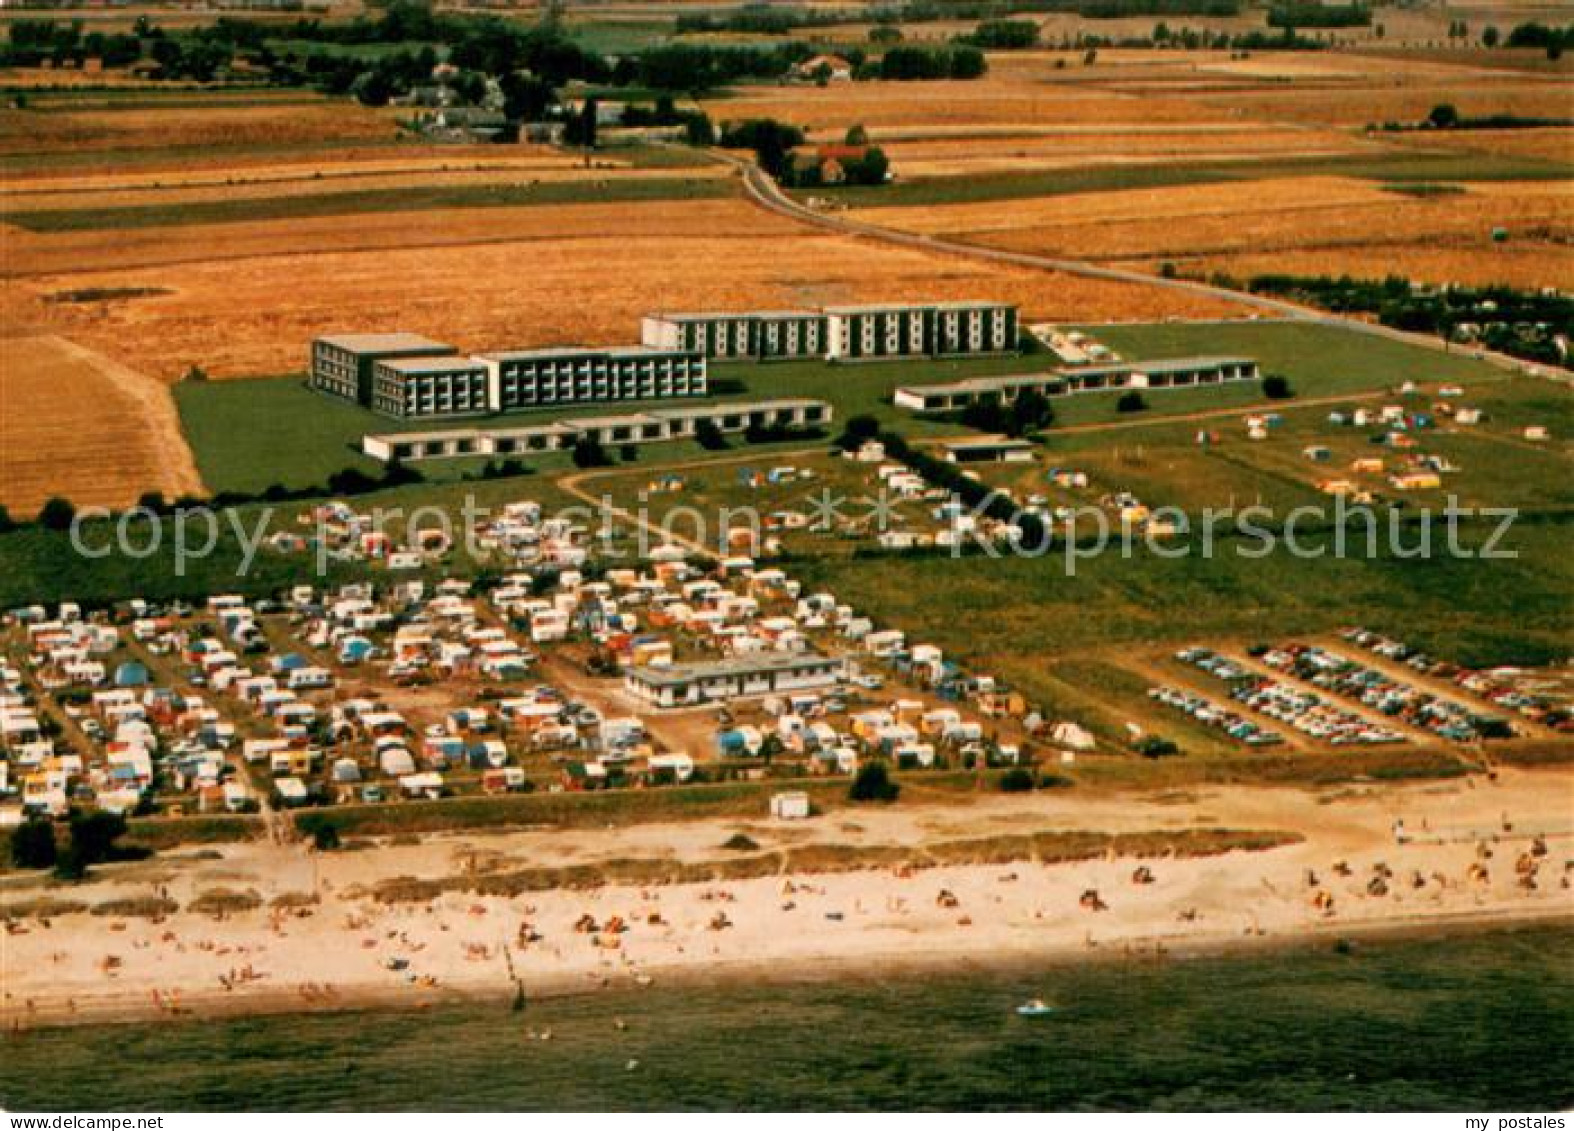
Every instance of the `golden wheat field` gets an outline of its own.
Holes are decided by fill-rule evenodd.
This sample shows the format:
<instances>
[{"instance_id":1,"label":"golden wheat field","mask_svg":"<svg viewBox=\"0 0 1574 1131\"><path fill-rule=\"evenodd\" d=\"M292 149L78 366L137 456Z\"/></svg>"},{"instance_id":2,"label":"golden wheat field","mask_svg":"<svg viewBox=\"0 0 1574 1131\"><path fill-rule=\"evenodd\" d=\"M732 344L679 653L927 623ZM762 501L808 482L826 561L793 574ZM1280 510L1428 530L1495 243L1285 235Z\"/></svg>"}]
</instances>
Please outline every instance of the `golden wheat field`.
<instances>
[{"instance_id":1,"label":"golden wheat field","mask_svg":"<svg viewBox=\"0 0 1574 1131\"><path fill-rule=\"evenodd\" d=\"M1487 281L1498 261L1493 250L1515 251L1515 281L1534 286L1567 285L1568 258L1560 251L1574 242L1574 196L1559 182L1476 183L1443 195L1419 197L1395 193L1372 181L1323 176L1184 186L1033 198L999 207L998 202L865 210L854 215L911 231L949 235L988 246L1092 260L1147 264L1201 260L1234 274L1248 273L1228 266L1238 256L1279 271L1286 253L1308 253L1333 274L1358 273L1348 255L1382 275L1405 270L1429 282L1467 281L1461 270L1473 256L1481 262L1467 273L1469 281ZM1507 232L1506 242L1492 237L1499 227Z\"/></svg>"},{"instance_id":2,"label":"golden wheat field","mask_svg":"<svg viewBox=\"0 0 1574 1131\"><path fill-rule=\"evenodd\" d=\"M293 222L258 226L256 253L231 259L197 258L179 264L26 276L8 287L9 321L42 325L106 351L158 380L172 381L194 363L218 378L295 372L303 367L307 341L321 332L405 328L476 350L571 343L613 343L637 340L639 316L653 308L746 309L889 299L922 300L989 298L1017 302L1030 317L1104 319L1229 316L1243 312L1232 305L1130 285L982 265L966 260L806 230L792 222L763 214L739 199L701 202L558 206L490 212L423 213L371 218L388 224L389 242L357 250L288 249ZM143 297L97 302L50 302L47 296L91 288L144 291ZM182 230L195 250L218 236L195 227ZM469 231L476 243L426 242L429 231L449 240ZM366 238L365 231L346 231L345 239Z\"/></svg>"},{"instance_id":3,"label":"golden wheat field","mask_svg":"<svg viewBox=\"0 0 1574 1131\"><path fill-rule=\"evenodd\" d=\"M18 515L31 515L49 496L62 495L81 505L125 506L145 491L158 490L170 498L204 492L167 388L109 358L50 334L0 338L0 501Z\"/></svg>"},{"instance_id":4,"label":"golden wheat field","mask_svg":"<svg viewBox=\"0 0 1574 1131\"><path fill-rule=\"evenodd\" d=\"M905 179L1095 166L1158 164L1177 161L1214 162L1330 156L1374 152L1372 144L1342 131L1170 127L1144 131L1062 131L1052 135L1001 137L933 137L910 141L882 141L882 147Z\"/></svg>"},{"instance_id":5,"label":"golden wheat field","mask_svg":"<svg viewBox=\"0 0 1574 1131\"><path fill-rule=\"evenodd\" d=\"M302 100L286 103L191 106L177 109L133 107L128 108L36 111L0 110L0 156L48 152L108 149L225 146L283 146L314 143L394 140L399 134L393 110L364 108L352 103Z\"/></svg>"}]
</instances>

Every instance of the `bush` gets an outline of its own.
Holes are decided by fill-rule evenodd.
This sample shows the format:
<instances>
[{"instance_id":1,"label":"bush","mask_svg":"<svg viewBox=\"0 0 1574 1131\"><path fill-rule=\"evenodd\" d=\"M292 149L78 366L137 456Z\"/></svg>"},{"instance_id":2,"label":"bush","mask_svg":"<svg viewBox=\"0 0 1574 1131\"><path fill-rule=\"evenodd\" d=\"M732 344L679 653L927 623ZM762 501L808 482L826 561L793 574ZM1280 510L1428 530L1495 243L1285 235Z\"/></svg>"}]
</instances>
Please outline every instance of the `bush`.
<instances>
[{"instance_id":1,"label":"bush","mask_svg":"<svg viewBox=\"0 0 1574 1131\"><path fill-rule=\"evenodd\" d=\"M1116 404L1117 413L1127 414L1145 411L1149 406L1140 391L1128 391L1121 395Z\"/></svg>"},{"instance_id":2,"label":"bush","mask_svg":"<svg viewBox=\"0 0 1574 1131\"><path fill-rule=\"evenodd\" d=\"M16 828L12 835L10 848L12 864L19 869L47 869L55 866L57 859L57 846L52 822L46 819L34 817L29 819Z\"/></svg>"},{"instance_id":3,"label":"bush","mask_svg":"<svg viewBox=\"0 0 1574 1131\"><path fill-rule=\"evenodd\" d=\"M85 813L73 812L69 820L70 842L66 852L56 863L56 874L65 879L81 879L92 865L118 858L124 858L129 854L118 848L115 842L127 832L127 824L124 816L103 811Z\"/></svg>"},{"instance_id":4,"label":"bush","mask_svg":"<svg viewBox=\"0 0 1574 1131\"><path fill-rule=\"evenodd\" d=\"M68 500L57 496L49 499L45 502L38 515L38 523L46 529L58 531L69 530L75 518L76 512L74 505Z\"/></svg>"},{"instance_id":5,"label":"bush","mask_svg":"<svg viewBox=\"0 0 1574 1131\"><path fill-rule=\"evenodd\" d=\"M1179 749L1173 741L1154 735L1146 735L1134 742L1134 747L1138 753L1147 758L1154 759L1179 754Z\"/></svg>"},{"instance_id":6,"label":"bush","mask_svg":"<svg viewBox=\"0 0 1574 1131\"><path fill-rule=\"evenodd\" d=\"M1269 399L1288 399L1294 396L1293 388L1287 378L1281 375L1273 374L1264 378L1262 388L1264 395Z\"/></svg>"},{"instance_id":7,"label":"bush","mask_svg":"<svg viewBox=\"0 0 1574 1131\"><path fill-rule=\"evenodd\" d=\"M1032 791L1035 785L1035 778L1031 770L1023 767L1017 767L1004 772L999 781L999 789L1006 793L1019 793Z\"/></svg>"},{"instance_id":8,"label":"bush","mask_svg":"<svg viewBox=\"0 0 1574 1131\"><path fill-rule=\"evenodd\" d=\"M719 428L713 421L706 419L698 422L695 431L695 438L698 444L707 451L717 451L728 450L729 446L728 441Z\"/></svg>"},{"instance_id":9,"label":"bush","mask_svg":"<svg viewBox=\"0 0 1574 1131\"><path fill-rule=\"evenodd\" d=\"M890 779L886 765L882 762L866 762L858 770L849 788L848 797L852 802L874 802L889 803L896 801L901 788Z\"/></svg>"},{"instance_id":10,"label":"bush","mask_svg":"<svg viewBox=\"0 0 1574 1131\"><path fill-rule=\"evenodd\" d=\"M571 457L575 467L583 469L607 467L612 465L612 459L599 442L589 437L584 437L577 441L572 450Z\"/></svg>"}]
</instances>

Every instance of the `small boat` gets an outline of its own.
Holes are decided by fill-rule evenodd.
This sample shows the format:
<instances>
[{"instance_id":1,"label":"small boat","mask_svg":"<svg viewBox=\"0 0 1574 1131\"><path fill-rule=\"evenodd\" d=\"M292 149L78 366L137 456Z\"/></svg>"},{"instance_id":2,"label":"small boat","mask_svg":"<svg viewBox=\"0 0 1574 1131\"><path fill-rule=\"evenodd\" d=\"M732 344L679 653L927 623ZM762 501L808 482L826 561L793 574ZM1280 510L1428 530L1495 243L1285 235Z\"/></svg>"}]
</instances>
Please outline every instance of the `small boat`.
<instances>
[{"instance_id":1,"label":"small boat","mask_svg":"<svg viewBox=\"0 0 1574 1131\"><path fill-rule=\"evenodd\" d=\"M1041 999L1034 998L1016 1007L1016 1013L1021 1016L1029 1017L1051 1015L1054 1011L1054 1007L1048 1004Z\"/></svg>"}]
</instances>

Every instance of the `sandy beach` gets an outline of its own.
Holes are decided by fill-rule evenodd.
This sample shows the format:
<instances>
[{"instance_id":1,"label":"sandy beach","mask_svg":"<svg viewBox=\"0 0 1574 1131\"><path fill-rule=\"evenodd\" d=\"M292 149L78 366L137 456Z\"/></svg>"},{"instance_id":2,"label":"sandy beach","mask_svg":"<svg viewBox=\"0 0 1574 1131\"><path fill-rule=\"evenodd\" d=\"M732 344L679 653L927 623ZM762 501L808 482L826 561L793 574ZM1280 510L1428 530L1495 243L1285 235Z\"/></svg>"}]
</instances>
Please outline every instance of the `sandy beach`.
<instances>
[{"instance_id":1,"label":"sandy beach","mask_svg":"<svg viewBox=\"0 0 1574 1131\"><path fill-rule=\"evenodd\" d=\"M1020 961L1085 961L1247 947L1326 943L1376 932L1439 932L1475 924L1574 919L1574 772L1549 769L1426 784L1345 786L1325 791L1213 786L1163 795L1051 791L1025 796L982 795L965 805L845 809L804 822L716 820L617 828L446 835L320 854L298 844L255 843L170 852L145 862L101 868L89 883L69 888L12 872L0 884L0 906L9 920L0 942L0 1021L11 1029L103 1019L425 1005L457 997L514 998L637 987L683 979L804 978ZM1275 848L1193 857L1116 855L1059 863L1038 860L793 872L724 882L652 885L591 885L499 895L462 889L513 870L616 861L705 861L737 855L722 844L740 832L762 850L819 846L821 859L852 848L902 848L919 857L925 844L1034 832L1157 833L1206 828L1294 833L1302 839ZM166 915L91 913L94 905L164 897L182 908ZM261 902L250 910L202 913L191 904L222 890ZM432 899L399 892L410 880L447 882ZM88 909L49 915L48 901L71 901Z\"/></svg>"}]
</instances>

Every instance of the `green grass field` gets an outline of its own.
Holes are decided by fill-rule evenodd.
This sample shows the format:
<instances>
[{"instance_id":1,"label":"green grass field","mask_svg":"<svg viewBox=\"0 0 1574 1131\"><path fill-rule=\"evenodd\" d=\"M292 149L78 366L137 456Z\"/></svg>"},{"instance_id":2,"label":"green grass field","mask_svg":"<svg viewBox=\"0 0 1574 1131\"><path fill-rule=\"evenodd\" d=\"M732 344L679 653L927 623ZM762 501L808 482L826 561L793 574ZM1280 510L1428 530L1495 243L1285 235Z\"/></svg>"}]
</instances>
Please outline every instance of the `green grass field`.
<instances>
[{"instance_id":1,"label":"green grass field","mask_svg":"<svg viewBox=\"0 0 1574 1131\"><path fill-rule=\"evenodd\" d=\"M548 182L529 185L457 185L325 192L306 196L262 196L206 202L0 213L1 220L35 232L118 230L187 225L268 221L386 212L465 208L520 207L576 203L631 203L661 200L716 199L736 192L731 182L713 178L674 177Z\"/></svg>"},{"instance_id":2,"label":"green grass field","mask_svg":"<svg viewBox=\"0 0 1574 1131\"><path fill-rule=\"evenodd\" d=\"M360 454L361 435L502 422L517 424L640 410L652 404L588 405L448 423L392 420L312 392L298 377L177 384L175 394L185 432L205 481L213 491L258 492L274 484L295 488L324 482L332 473L348 466L374 472L378 465ZM1336 395L1399 384L1405 380L1469 382L1498 380L1503 375L1490 367L1460 355L1448 356L1383 339L1320 326L1264 321L1215 324L1173 324L1084 327L1113 348L1132 358L1228 353L1258 357L1265 371L1286 374L1300 396ZM866 413L914 439L965 434L959 426L921 419L888 403L897 386L1039 371L1053 364L1046 354L964 361L921 361L836 365L815 361L768 364L718 364L711 367L712 386L727 391L688 404L790 397L822 398L833 405L838 423ZM1255 383L1231 387L1156 391L1149 395L1150 410L1139 416L1117 414L1115 393L1084 394L1054 402L1060 426L1107 423L1144 428L1168 415L1255 405L1263 401ZM640 452L640 464L706 456L696 444L649 446ZM423 472L436 479L452 478L476 466L461 460L424 463ZM1084 444L1107 448L1116 442L1105 432L1051 439L1071 452ZM539 461L543 472L564 466L562 456ZM1174 438L1190 439L1191 430L1173 424Z\"/></svg>"}]
</instances>

